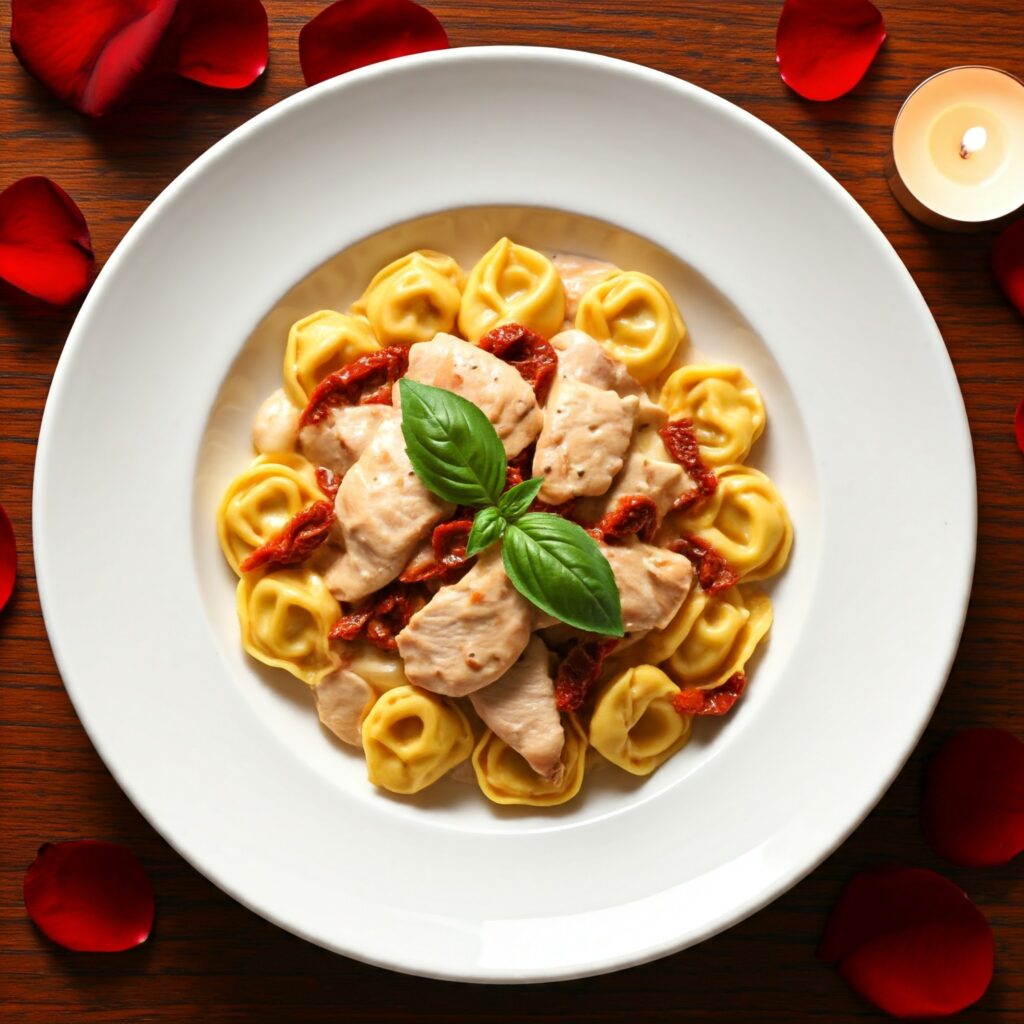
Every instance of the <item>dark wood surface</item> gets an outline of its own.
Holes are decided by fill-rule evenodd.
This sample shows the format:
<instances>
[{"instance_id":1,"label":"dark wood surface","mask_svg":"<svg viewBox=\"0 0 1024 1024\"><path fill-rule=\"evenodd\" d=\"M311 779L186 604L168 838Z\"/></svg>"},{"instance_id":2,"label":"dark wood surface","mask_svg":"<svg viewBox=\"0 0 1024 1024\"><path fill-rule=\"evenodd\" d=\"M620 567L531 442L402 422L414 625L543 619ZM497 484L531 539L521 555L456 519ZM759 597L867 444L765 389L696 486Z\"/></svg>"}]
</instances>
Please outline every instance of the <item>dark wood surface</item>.
<instances>
[{"instance_id":1,"label":"dark wood surface","mask_svg":"<svg viewBox=\"0 0 1024 1024\"><path fill-rule=\"evenodd\" d=\"M838 1022L879 1018L813 952L827 912L843 880L862 866L884 860L935 866L960 884L987 914L995 931L997 968L991 990L963 1021L1024 1021L1024 889L1019 866L969 871L940 863L919 838L918 808L923 766L944 735L963 725L994 724L1024 734L1024 465L1012 438L1012 411L1024 392L1024 322L1003 300L987 269L991 235L937 235L909 219L893 201L883 179L883 160L896 109L915 83L941 67L978 62L1024 73L1024 16L1006 0L881 0L890 37L865 81L849 96L825 106L802 102L781 83L774 65L774 33L779 4L771 0L464 0L431 3L456 45L515 43L580 48L640 62L711 89L773 125L822 163L870 213L906 261L943 331L964 392L977 454L980 513L976 583L959 657L937 714L911 761L874 813L834 856L779 901L722 936L662 961L601 978L543 986L499 989L438 983L386 973L307 945L232 902L172 852L137 813L106 771L78 722L54 666L33 581L30 506L36 438L47 389L75 310L53 311L0 291L0 498L13 520L19 546L19 582L12 603L0 617L0 954L0 1016L10 1022L99 1021L519 1021ZM29 173L52 176L78 201L88 219L100 265L156 193L229 129L302 87L295 44L300 26L322 6L318 2L270 0L272 62L265 78L241 94L208 91L184 82L147 87L125 114L91 125L58 104L23 72L6 45L11 2L0 0L0 188ZM155 933L147 946L120 956L75 955L58 950L36 932L24 913L20 895L23 872L41 841L103 837L125 843L143 859L153 876L160 902Z\"/></svg>"}]
</instances>

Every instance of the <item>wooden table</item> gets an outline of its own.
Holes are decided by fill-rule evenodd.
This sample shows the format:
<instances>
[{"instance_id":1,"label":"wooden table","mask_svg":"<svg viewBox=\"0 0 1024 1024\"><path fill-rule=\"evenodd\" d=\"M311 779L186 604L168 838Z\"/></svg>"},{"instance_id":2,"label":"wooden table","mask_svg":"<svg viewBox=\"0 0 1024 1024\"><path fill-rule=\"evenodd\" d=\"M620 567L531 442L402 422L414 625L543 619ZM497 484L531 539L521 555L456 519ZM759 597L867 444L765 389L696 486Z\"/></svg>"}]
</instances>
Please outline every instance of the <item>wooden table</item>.
<instances>
[{"instance_id":1,"label":"wooden table","mask_svg":"<svg viewBox=\"0 0 1024 1024\"><path fill-rule=\"evenodd\" d=\"M941 863L919 838L918 809L923 763L945 735L963 725L998 725L1024 735L1024 462L1013 444L1011 415L1024 390L1024 323L1003 300L987 269L991 235L953 236L934 233L908 218L891 198L882 176L883 158L898 105L915 84L938 68L976 62L1024 72L1024 16L1003 0L940 5L932 0L881 0L890 36L876 64L852 95L824 106L801 101L780 82L773 59L778 3L765 0L463 0L431 3L456 45L515 43L581 48L650 65L714 91L767 121L812 155L854 195L890 238L918 282L946 339L964 392L977 452L980 513L976 584L960 654L933 724L891 791L853 837L816 872L771 906L713 941L653 964L590 980L503 990L438 983L387 973L309 946L234 903L177 856L137 813L106 771L75 716L54 665L34 586L30 510L35 443L49 382L75 310L51 311L4 291L0 296L0 499L12 517L20 550L18 588L0 623L0 819L3 823L0 935L3 1018L10 1021L240 1021L630 1021L784 1022L865 1020L879 1017L813 956L823 921L844 879L864 865L889 860L935 867L959 883L988 915L996 935L997 969L992 988L962 1020L1024 1020L1024 887L1018 866L970 871ZM60 106L23 72L5 45L0 51L0 188L29 173L52 176L79 202L88 220L100 264L155 195L198 155L236 125L302 87L295 45L299 29L322 5L308 0L267 0L272 36L271 69L256 86L240 94L208 91L184 82L147 88L126 113L93 125ZM150 868L160 900L155 934L145 947L117 956L75 955L55 948L37 933L22 910L22 873L41 841L97 836L127 843ZM10 1L0 0L0 24L9 27Z\"/></svg>"}]
</instances>

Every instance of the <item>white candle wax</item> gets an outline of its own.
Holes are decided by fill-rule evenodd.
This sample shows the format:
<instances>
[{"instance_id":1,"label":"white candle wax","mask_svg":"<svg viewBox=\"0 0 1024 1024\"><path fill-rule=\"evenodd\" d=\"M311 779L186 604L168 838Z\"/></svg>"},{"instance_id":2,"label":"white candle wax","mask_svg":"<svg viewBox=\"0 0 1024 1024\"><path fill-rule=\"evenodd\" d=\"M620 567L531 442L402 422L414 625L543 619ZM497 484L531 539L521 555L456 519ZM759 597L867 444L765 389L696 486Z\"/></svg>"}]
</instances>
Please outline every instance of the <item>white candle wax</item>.
<instances>
[{"instance_id":1,"label":"white candle wax","mask_svg":"<svg viewBox=\"0 0 1024 1024\"><path fill-rule=\"evenodd\" d=\"M915 216L928 223L953 230L970 230L1007 216L1024 205L1024 84L1013 76L994 68L967 66L941 72L923 82L904 102L894 128L888 179L896 197Z\"/></svg>"}]
</instances>

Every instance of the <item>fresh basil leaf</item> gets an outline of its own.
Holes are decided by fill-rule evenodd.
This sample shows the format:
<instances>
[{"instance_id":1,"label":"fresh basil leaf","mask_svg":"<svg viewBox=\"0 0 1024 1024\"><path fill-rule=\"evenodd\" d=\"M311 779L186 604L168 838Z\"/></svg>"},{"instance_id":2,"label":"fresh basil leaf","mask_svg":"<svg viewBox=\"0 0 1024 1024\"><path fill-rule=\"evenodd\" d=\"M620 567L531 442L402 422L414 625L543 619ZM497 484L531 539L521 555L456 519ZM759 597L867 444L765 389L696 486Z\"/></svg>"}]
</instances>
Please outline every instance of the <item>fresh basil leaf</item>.
<instances>
[{"instance_id":1,"label":"fresh basil leaf","mask_svg":"<svg viewBox=\"0 0 1024 1024\"><path fill-rule=\"evenodd\" d=\"M494 504L501 494L506 478L506 460L503 446L492 424L477 406L450 391L403 378L399 382L402 417L402 429L410 461L423 484L434 494L449 502L474 506Z\"/></svg>"},{"instance_id":2,"label":"fresh basil leaf","mask_svg":"<svg viewBox=\"0 0 1024 1024\"><path fill-rule=\"evenodd\" d=\"M609 564L594 539L581 526L549 513L528 513L506 529L503 540L503 561L507 575L518 591L535 605L565 623L590 632L617 637L624 636L619 592Z\"/></svg>"},{"instance_id":3,"label":"fresh basil leaf","mask_svg":"<svg viewBox=\"0 0 1024 1024\"><path fill-rule=\"evenodd\" d=\"M508 523L496 506L490 506L480 510L475 516L468 540L466 552L467 558L477 554L501 538L505 531Z\"/></svg>"},{"instance_id":4,"label":"fresh basil leaf","mask_svg":"<svg viewBox=\"0 0 1024 1024\"><path fill-rule=\"evenodd\" d=\"M543 485L544 479L540 477L527 480L511 488L502 494L496 505L506 519L513 522L526 513Z\"/></svg>"}]
</instances>

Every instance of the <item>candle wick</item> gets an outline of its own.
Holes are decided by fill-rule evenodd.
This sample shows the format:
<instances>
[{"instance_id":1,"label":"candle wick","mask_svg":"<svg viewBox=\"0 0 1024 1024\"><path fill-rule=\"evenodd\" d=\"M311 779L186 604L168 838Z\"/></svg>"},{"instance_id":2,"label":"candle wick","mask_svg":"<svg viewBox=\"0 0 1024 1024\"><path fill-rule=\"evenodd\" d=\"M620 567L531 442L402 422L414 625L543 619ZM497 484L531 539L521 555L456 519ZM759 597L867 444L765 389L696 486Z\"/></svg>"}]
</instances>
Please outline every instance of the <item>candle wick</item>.
<instances>
[{"instance_id":1,"label":"candle wick","mask_svg":"<svg viewBox=\"0 0 1024 1024\"><path fill-rule=\"evenodd\" d=\"M962 137L959 150L959 154L962 159L967 159L974 153L982 149L987 144L987 132L985 128L981 126L975 126L968 129Z\"/></svg>"}]
</instances>

